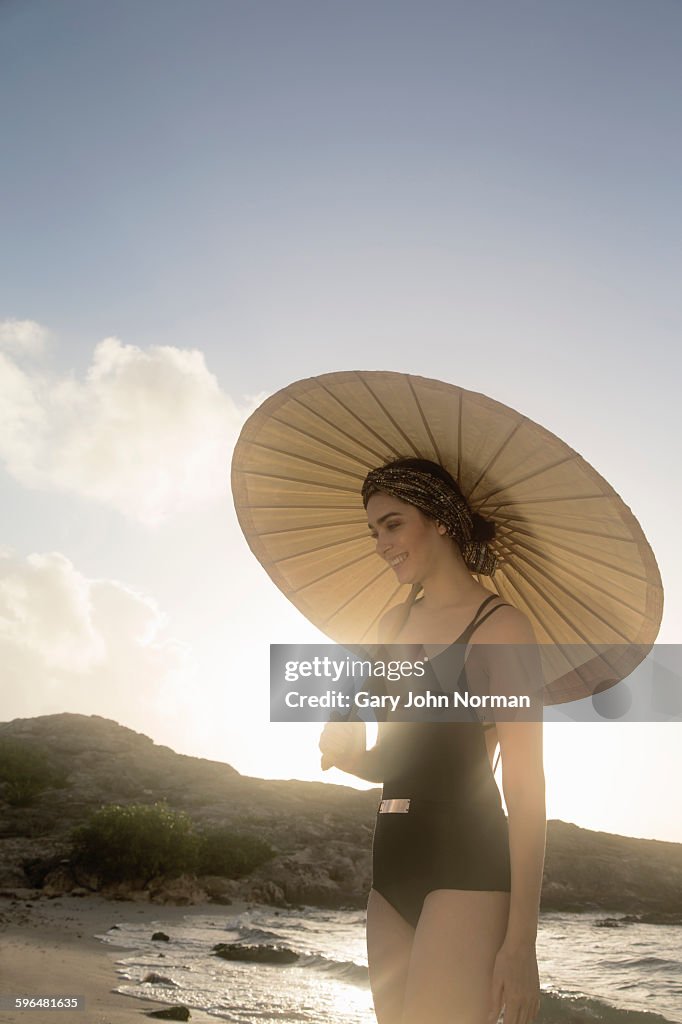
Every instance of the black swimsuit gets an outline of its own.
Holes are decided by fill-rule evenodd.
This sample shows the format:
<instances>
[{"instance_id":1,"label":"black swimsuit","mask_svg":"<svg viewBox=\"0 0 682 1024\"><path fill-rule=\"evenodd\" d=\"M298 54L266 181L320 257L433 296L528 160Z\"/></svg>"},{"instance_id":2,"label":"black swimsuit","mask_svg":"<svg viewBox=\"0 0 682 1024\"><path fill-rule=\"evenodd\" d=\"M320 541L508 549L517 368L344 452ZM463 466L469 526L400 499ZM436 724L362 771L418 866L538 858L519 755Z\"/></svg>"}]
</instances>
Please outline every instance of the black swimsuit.
<instances>
[{"instance_id":1,"label":"black swimsuit","mask_svg":"<svg viewBox=\"0 0 682 1024\"><path fill-rule=\"evenodd\" d=\"M490 764L482 724L474 720L470 723L444 722L393 723L380 733L377 749L383 771L383 800L409 801L408 812L377 813L373 847L373 887L415 928L427 893L440 889L510 891L510 866L507 823ZM465 656L468 643L475 629L502 604L482 615L483 609L497 595L490 595L479 608L470 624L456 641L434 659L439 661L438 674L452 680L455 687L465 685Z\"/></svg>"}]
</instances>

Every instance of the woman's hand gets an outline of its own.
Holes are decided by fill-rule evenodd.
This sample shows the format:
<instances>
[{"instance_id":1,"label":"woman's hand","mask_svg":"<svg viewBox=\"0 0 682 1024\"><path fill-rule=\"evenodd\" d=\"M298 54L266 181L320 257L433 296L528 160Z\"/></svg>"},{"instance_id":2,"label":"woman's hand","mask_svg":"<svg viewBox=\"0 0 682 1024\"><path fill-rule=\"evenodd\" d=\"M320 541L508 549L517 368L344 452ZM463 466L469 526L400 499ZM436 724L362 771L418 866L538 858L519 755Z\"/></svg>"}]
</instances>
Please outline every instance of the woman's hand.
<instances>
[{"instance_id":1,"label":"woman's hand","mask_svg":"<svg viewBox=\"0 0 682 1024\"><path fill-rule=\"evenodd\" d=\"M321 766L324 771L335 765L342 770L352 771L352 767L365 752L366 746L365 722L331 722L326 724L320 738L319 747L322 754Z\"/></svg>"},{"instance_id":2,"label":"woman's hand","mask_svg":"<svg viewBox=\"0 0 682 1024\"><path fill-rule=\"evenodd\" d=\"M493 974L491 1011L488 1019L490 1024L495 1024L504 1005L504 1024L528 1024L536 1017L539 1010L540 989L536 955L534 943L510 948L503 943L496 956Z\"/></svg>"}]
</instances>

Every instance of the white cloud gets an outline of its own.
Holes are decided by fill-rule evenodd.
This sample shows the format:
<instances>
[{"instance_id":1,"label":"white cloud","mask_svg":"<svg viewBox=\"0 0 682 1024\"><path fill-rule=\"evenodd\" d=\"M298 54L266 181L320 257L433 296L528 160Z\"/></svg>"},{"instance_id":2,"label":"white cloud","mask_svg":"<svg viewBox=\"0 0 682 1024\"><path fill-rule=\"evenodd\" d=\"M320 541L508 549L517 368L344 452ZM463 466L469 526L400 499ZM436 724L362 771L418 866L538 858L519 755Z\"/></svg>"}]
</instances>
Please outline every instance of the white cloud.
<instances>
[{"instance_id":1,"label":"white cloud","mask_svg":"<svg viewBox=\"0 0 682 1024\"><path fill-rule=\"evenodd\" d=\"M40 353L45 346L49 333L46 328L34 321L28 320L5 319L0 322L0 346L14 352L32 355Z\"/></svg>"},{"instance_id":2,"label":"white cloud","mask_svg":"<svg viewBox=\"0 0 682 1024\"><path fill-rule=\"evenodd\" d=\"M0 663L2 667L2 688L0 692L0 720L67 711L102 715L124 722L149 720L149 713L162 706L166 689L177 684L178 677L191 674L187 647L165 636L165 621L154 600L112 580L87 579L63 554L32 554L23 560L6 552L0 554Z\"/></svg>"},{"instance_id":3,"label":"white cloud","mask_svg":"<svg viewBox=\"0 0 682 1024\"><path fill-rule=\"evenodd\" d=\"M105 502L131 518L153 525L189 506L228 493L230 455L240 427L250 409L239 409L207 369L202 352L159 345L145 350L109 337L96 346L91 364L84 378L45 376L19 367L8 357L0 355L0 458L14 477L27 487L58 489Z\"/></svg>"}]
</instances>

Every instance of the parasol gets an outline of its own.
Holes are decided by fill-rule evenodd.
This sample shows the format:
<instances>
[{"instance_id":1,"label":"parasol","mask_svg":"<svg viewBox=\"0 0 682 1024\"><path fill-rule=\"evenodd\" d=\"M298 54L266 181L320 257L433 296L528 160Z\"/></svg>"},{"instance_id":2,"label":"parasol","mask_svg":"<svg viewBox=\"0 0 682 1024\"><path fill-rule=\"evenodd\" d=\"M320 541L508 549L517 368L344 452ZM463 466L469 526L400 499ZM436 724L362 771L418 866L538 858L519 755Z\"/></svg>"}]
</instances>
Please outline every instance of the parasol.
<instances>
[{"instance_id":1,"label":"parasol","mask_svg":"<svg viewBox=\"0 0 682 1024\"><path fill-rule=\"evenodd\" d=\"M232 460L232 488L237 515L249 546L282 593L332 641L350 644L375 644L377 623L385 611L406 599L406 588L397 584L392 570L375 553L359 491L367 471L403 455L439 461L456 478L470 508L496 523L496 538L490 543L499 561L494 577L481 576L478 582L529 616L541 649L546 686L545 703L563 703L609 688L630 673L645 657L656 638L662 614L663 592L655 557L633 513L603 477L589 463L555 435L518 412L490 398L438 380L389 371L341 371L297 381L268 398L244 424Z\"/></svg>"}]
</instances>

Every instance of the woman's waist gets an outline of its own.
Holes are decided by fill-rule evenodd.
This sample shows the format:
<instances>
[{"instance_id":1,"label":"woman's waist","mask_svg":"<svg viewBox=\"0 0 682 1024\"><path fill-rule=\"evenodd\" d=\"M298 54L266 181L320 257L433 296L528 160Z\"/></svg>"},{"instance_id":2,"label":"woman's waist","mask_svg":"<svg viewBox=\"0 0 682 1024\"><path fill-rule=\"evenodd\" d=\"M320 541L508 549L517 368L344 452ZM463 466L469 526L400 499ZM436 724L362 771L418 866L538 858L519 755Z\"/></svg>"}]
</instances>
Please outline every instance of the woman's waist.
<instances>
[{"instance_id":1,"label":"woman's waist","mask_svg":"<svg viewBox=\"0 0 682 1024\"><path fill-rule=\"evenodd\" d=\"M454 809L470 810L491 809L501 810L502 806L499 791L491 774L489 782L479 782L475 785L466 786L437 782L421 783L412 779L395 778L384 781L382 792L382 801L411 801L412 806L421 805L440 804L447 805Z\"/></svg>"},{"instance_id":2,"label":"woman's waist","mask_svg":"<svg viewBox=\"0 0 682 1024\"><path fill-rule=\"evenodd\" d=\"M502 834L507 828L506 818L500 803L465 803L419 797L385 798L381 800L377 809L377 827L382 830L382 835L396 835L395 828L399 830L397 835L405 837L412 834L421 835L424 839L442 834L440 830L445 829L447 834L454 828L456 835L476 836Z\"/></svg>"}]
</instances>

